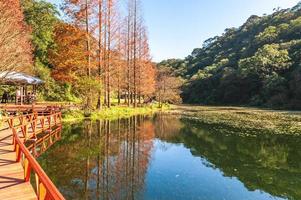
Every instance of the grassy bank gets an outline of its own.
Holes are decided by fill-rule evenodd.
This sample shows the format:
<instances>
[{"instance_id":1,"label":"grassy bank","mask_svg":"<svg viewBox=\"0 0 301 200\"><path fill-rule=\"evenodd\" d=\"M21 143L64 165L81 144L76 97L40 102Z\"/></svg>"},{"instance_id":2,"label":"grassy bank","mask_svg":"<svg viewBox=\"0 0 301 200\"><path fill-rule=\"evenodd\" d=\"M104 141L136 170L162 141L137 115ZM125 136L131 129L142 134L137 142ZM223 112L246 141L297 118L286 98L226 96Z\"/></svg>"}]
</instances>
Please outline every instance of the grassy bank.
<instances>
[{"instance_id":1,"label":"grassy bank","mask_svg":"<svg viewBox=\"0 0 301 200\"><path fill-rule=\"evenodd\" d=\"M105 108L99 111L93 111L88 117L87 115L84 111L80 110L67 110L63 112L63 121L71 121L87 119L97 120L98 119L108 119L112 120L120 118L127 118L136 115L148 115L163 110L167 110L170 106L166 106L162 108L160 108L156 105L151 105L153 106L147 106L135 108L131 107L119 106L113 106L111 109Z\"/></svg>"},{"instance_id":2,"label":"grassy bank","mask_svg":"<svg viewBox=\"0 0 301 200\"><path fill-rule=\"evenodd\" d=\"M193 117L200 122L209 125L212 129L216 129L222 132L226 132L228 133L233 132L243 134L258 134L262 133L281 134L301 135L301 112L285 111L266 110L253 108L237 107L220 107L198 106L177 106L169 112L174 113L185 115L189 117Z\"/></svg>"}]
</instances>

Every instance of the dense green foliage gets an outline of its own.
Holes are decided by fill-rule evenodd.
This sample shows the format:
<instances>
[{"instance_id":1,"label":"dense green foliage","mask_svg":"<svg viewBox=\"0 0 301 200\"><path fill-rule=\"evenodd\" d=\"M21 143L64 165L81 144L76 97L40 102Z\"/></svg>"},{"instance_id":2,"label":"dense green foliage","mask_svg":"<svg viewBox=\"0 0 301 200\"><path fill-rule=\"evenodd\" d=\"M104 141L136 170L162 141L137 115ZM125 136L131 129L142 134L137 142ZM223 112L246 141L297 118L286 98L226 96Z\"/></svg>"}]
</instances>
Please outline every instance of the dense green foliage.
<instances>
[{"instance_id":1,"label":"dense green foliage","mask_svg":"<svg viewBox=\"0 0 301 200\"><path fill-rule=\"evenodd\" d=\"M34 51L35 59L40 61L42 64L46 65L48 64L48 60L47 56L49 48L51 48L54 44L53 35L55 23L59 20L57 19L56 14L58 13L55 7L51 4L44 1L26 0L21 2L24 10L25 19L27 23L31 27L32 31L32 42L35 48Z\"/></svg>"},{"instance_id":2,"label":"dense green foliage","mask_svg":"<svg viewBox=\"0 0 301 200\"><path fill-rule=\"evenodd\" d=\"M243 105L266 106L277 108L282 108L301 109L301 7L301 3L291 9L279 10L270 15L258 16L251 16L241 27L226 29L223 35L214 37L205 41L202 48L198 48L193 50L192 54L183 60L167 60L159 63L159 67L169 67L174 68L174 73L186 79L186 83L183 87L183 100L187 103L198 103L224 105Z\"/></svg>"},{"instance_id":3,"label":"dense green foliage","mask_svg":"<svg viewBox=\"0 0 301 200\"><path fill-rule=\"evenodd\" d=\"M32 35L32 42L34 49L34 67L36 75L46 82L40 89L39 98L41 100L70 101L78 100L74 97L75 95L71 90L71 85L55 81L51 75L53 67L49 61L49 52L55 49L57 44L55 42L54 38L56 25L61 21L59 18L59 13L56 7L52 4L43 0L22 0L22 5L26 23L30 26Z\"/></svg>"}]
</instances>

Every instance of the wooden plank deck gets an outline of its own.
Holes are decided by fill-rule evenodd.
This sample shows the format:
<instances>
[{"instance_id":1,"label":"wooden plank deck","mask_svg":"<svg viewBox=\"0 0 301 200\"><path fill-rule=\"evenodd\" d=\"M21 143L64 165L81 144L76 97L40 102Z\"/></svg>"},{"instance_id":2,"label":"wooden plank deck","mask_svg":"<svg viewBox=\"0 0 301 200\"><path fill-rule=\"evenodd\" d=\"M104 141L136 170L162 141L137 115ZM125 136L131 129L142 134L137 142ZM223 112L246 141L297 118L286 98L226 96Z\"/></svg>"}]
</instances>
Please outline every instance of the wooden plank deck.
<instances>
[{"instance_id":1,"label":"wooden plank deck","mask_svg":"<svg viewBox=\"0 0 301 200\"><path fill-rule=\"evenodd\" d=\"M16 154L13 150L14 146L12 144L12 132L11 129L0 130L0 199L7 200L27 200L38 199L33 188L29 182L24 182L24 172L23 168L20 163L16 163Z\"/></svg>"}]
</instances>

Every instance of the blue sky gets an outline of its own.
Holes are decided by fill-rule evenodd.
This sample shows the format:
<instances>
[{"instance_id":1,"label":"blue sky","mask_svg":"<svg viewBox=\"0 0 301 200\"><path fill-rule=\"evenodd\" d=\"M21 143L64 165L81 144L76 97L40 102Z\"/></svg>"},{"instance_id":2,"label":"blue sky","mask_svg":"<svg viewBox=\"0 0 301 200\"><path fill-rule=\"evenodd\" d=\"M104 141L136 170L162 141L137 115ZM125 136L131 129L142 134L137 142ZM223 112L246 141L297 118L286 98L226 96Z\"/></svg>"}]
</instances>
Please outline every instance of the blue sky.
<instances>
[{"instance_id":1,"label":"blue sky","mask_svg":"<svg viewBox=\"0 0 301 200\"><path fill-rule=\"evenodd\" d=\"M278 7L285 8L291 7L297 4L301 0L141 0L143 5L144 18L148 27L151 51L154 61L160 61L169 58L183 58L190 54L194 48L201 47L203 41L213 36L222 34L225 29L231 27L237 27L241 25L246 21L248 17L254 14L257 15L269 14L273 12L273 9ZM47 0L59 4L61 0Z\"/></svg>"}]
</instances>

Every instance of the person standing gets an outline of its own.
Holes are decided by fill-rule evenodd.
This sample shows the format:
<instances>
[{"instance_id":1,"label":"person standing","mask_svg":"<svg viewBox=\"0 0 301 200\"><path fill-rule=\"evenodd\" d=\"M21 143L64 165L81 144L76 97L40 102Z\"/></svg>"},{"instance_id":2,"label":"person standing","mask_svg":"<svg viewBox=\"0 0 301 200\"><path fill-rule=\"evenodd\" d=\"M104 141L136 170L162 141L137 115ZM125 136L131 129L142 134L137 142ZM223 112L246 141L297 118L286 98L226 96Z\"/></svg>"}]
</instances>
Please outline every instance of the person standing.
<instances>
[{"instance_id":1,"label":"person standing","mask_svg":"<svg viewBox=\"0 0 301 200\"><path fill-rule=\"evenodd\" d=\"M6 91L5 90L2 96L2 103L8 103L8 92Z\"/></svg>"}]
</instances>

